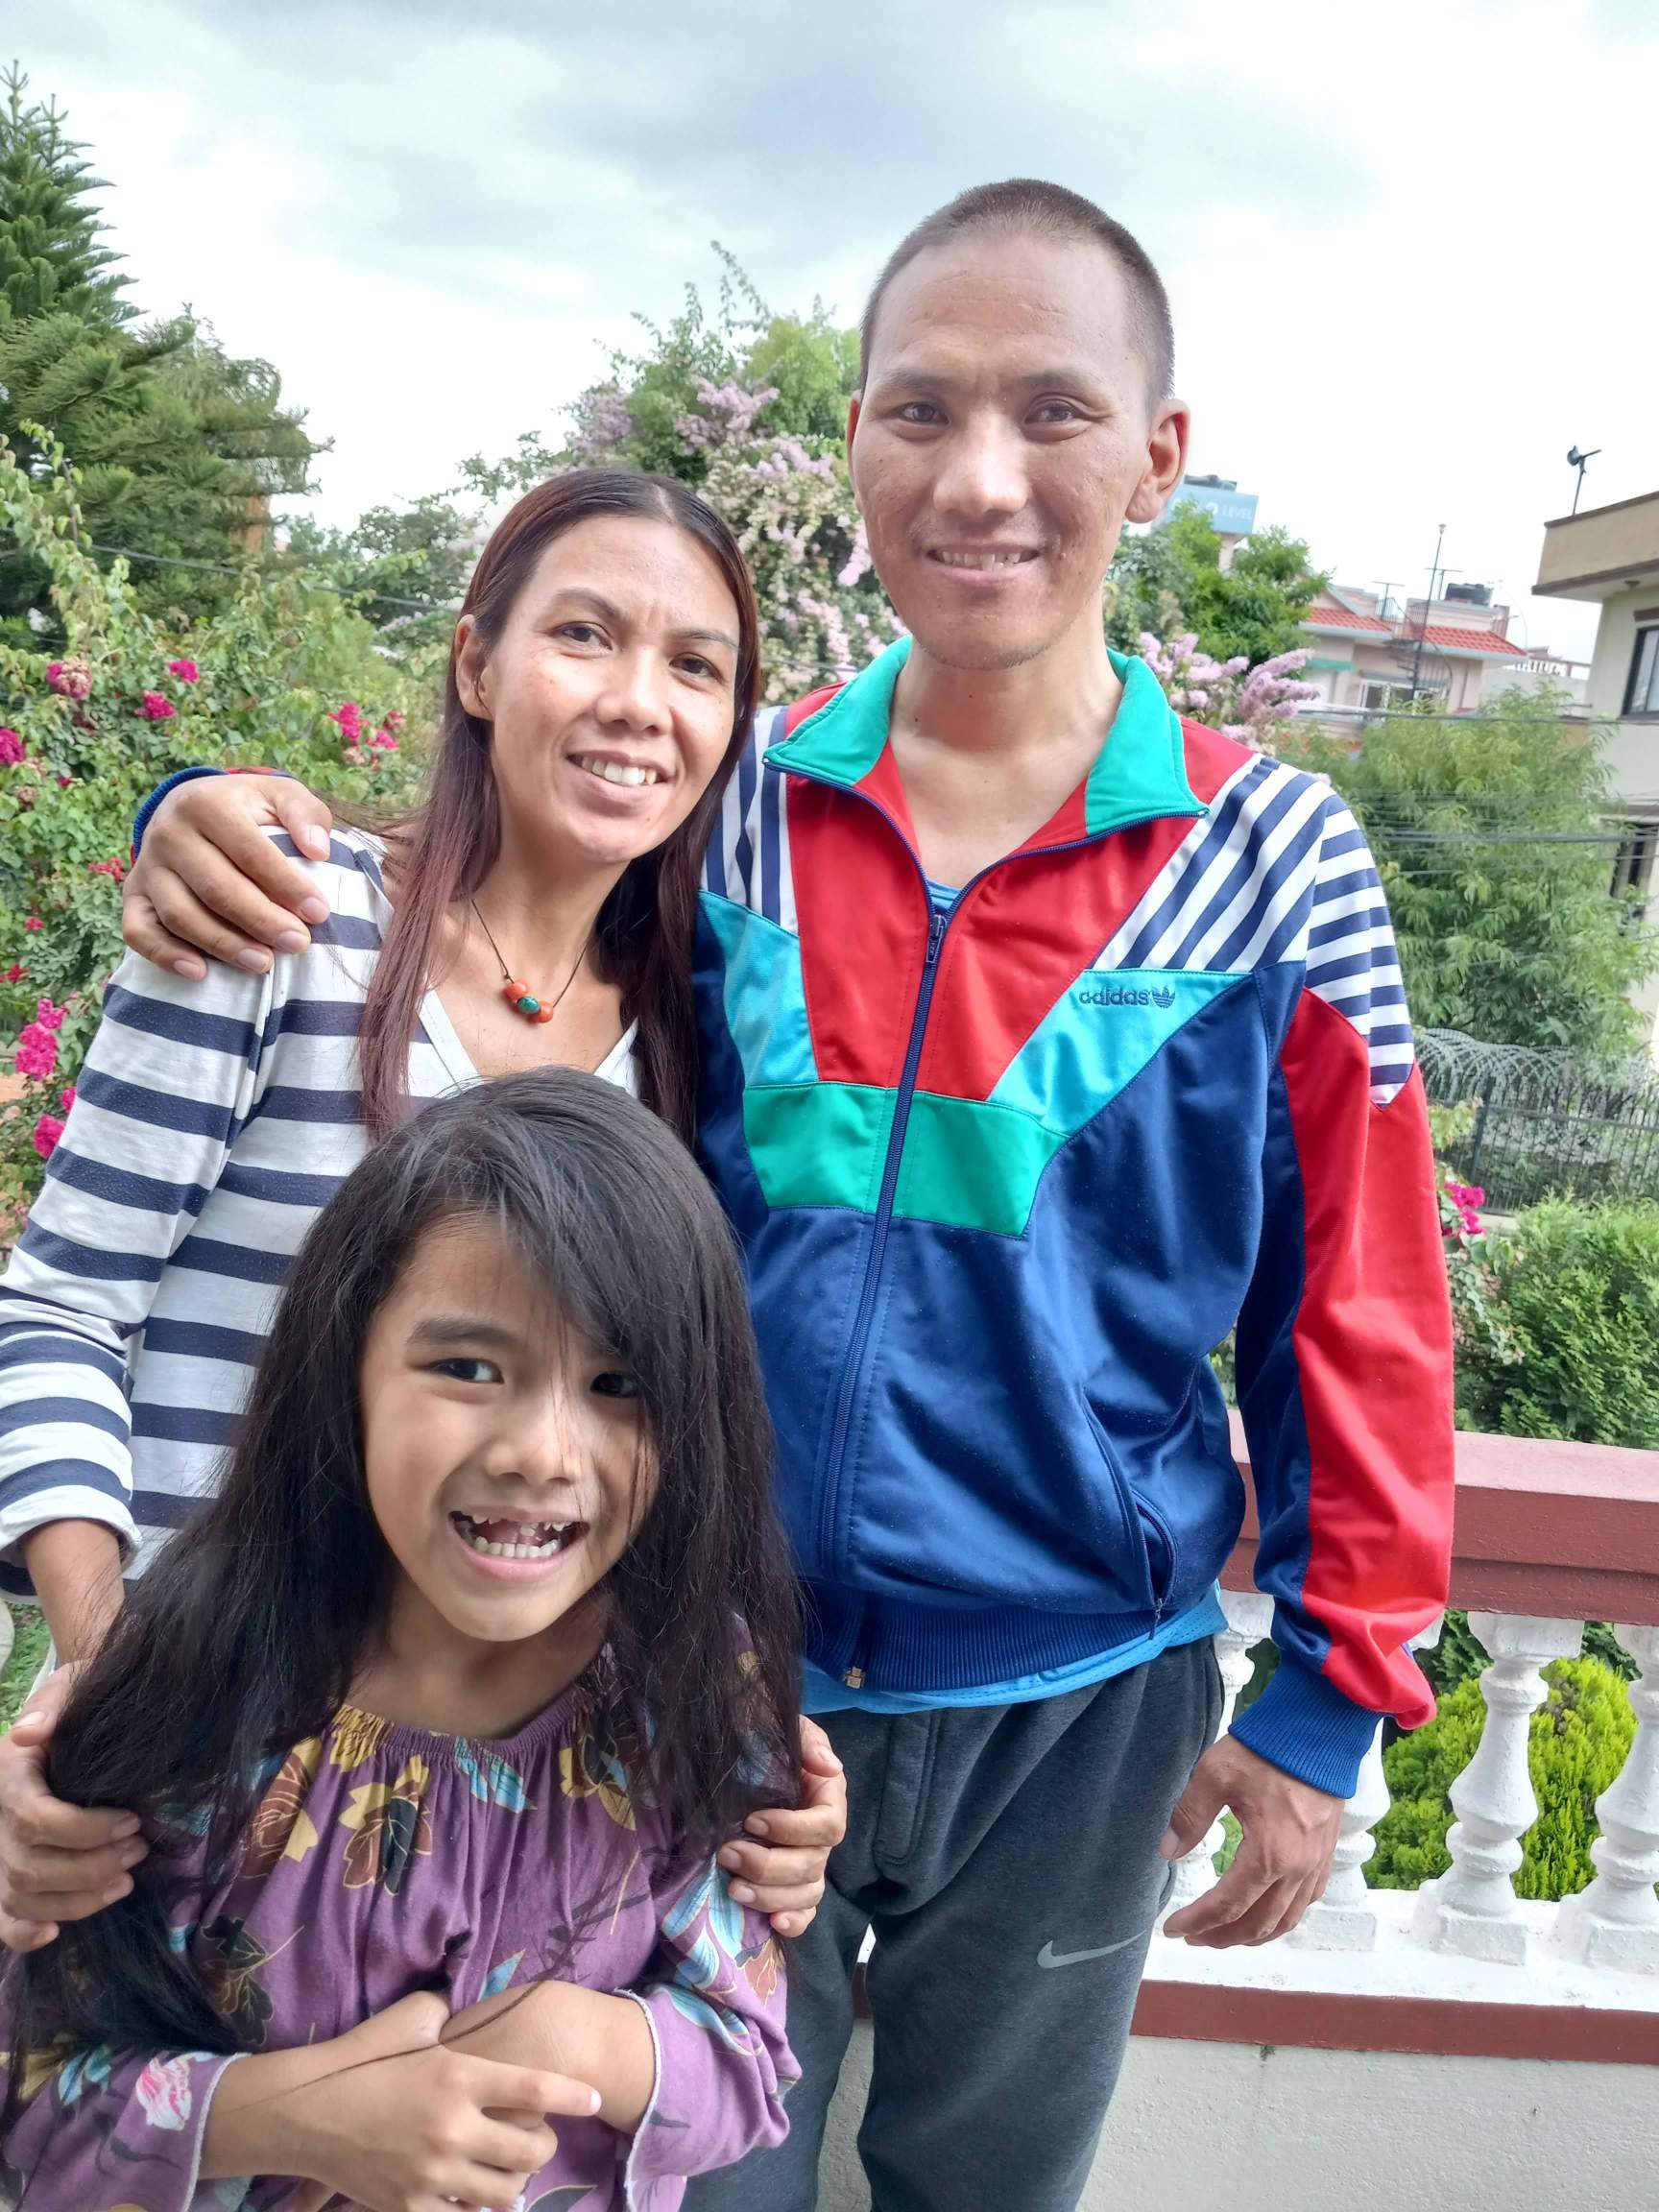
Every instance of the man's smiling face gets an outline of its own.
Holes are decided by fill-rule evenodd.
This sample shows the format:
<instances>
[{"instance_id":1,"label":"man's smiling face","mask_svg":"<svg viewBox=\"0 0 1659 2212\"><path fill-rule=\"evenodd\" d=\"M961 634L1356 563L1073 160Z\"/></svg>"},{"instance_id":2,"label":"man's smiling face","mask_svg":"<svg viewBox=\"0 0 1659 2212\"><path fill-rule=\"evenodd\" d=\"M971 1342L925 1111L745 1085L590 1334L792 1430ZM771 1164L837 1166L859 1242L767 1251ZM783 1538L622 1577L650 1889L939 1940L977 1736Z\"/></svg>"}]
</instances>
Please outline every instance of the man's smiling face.
<instances>
[{"instance_id":1,"label":"man's smiling face","mask_svg":"<svg viewBox=\"0 0 1659 2212\"><path fill-rule=\"evenodd\" d=\"M876 568L899 614L929 656L948 667L993 670L1037 659L1085 619L1097 619L1100 588L1125 519L1155 520L1182 469L1186 411L1155 395L1128 279L1114 253L1094 241L980 231L965 233L920 254L896 275L879 303L864 390L852 411L849 435L853 477Z\"/></svg>"}]
</instances>

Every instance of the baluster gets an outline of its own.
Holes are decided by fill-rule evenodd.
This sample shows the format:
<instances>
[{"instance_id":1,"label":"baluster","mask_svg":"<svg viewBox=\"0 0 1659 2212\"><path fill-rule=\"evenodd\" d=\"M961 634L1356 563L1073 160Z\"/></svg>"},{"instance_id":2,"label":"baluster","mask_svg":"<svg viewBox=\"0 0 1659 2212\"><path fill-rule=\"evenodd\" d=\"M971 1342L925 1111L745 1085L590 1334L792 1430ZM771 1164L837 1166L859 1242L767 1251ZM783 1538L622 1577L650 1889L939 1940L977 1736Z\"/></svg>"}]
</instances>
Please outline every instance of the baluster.
<instances>
[{"instance_id":1,"label":"baluster","mask_svg":"<svg viewBox=\"0 0 1659 2212\"><path fill-rule=\"evenodd\" d=\"M1548 1694L1539 1670L1548 1661L1576 1654L1582 1643L1582 1623L1521 1616L1471 1614L1470 1626L1492 1657L1479 1681L1488 1714L1475 1756L1449 1791L1456 1819L1448 1836L1451 1868L1419 1891L1412 1926L1417 1936L1431 1947L1496 1962L1524 1963L1528 1941L1511 1879L1524 1858L1520 1839L1536 1817L1537 1804L1528 1770L1529 1720Z\"/></svg>"},{"instance_id":2,"label":"baluster","mask_svg":"<svg viewBox=\"0 0 1659 2212\"><path fill-rule=\"evenodd\" d=\"M1562 1901L1558 1913L1554 1939L1569 1955L1589 1964L1659 1973L1659 1902L1654 1886L1659 1880L1659 1626L1618 1626L1617 1633L1640 1669L1629 1694L1639 1724L1623 1770L1596 1804L1601 1834L1590 1848L1598 1875L1586 1889Z\"/></svg>"},{"instance_id":3,"label":"baluster","mask_svg":"<svg viewBox=\"0 0 1659 2212\"><path fill-rule=\"evenodd\" d=\"M1375 1850L1373 1831L1388 1810L1390 1799L1383 1767L1382 1730L1380 1725L1359 1770L1357 1791L1345 1805L1330 1880L1324 1897L1310 1907L1302 1922L1286 1938L1293 1946L1319 1951L1363 1951L1376 1947L1380 1920L1362 1871ZM1444 1625L1443 1617L1409 1643L1413 1651L1436 1643Z\"/></svg>"},{"instance_id":4,"label":"baluster","mask_svg":"<svg viewBox=\"0 0 1659 2212\"><path fill-rule=\"evenodd\" d=\"M1271 1598L1255 1592L1222 1590L1220 1596L1229 1625L1214 1639L1225 1695L1218 1733L1225 1733L1231 1723L1238 1696L1251 1677L1253 1649L1271 1630L1273 1604ZM1216 1882L1213 1859L1224 1839L1224 1827L1218 1819L1198 1845L1175 1863L1173 1882L1161 1920L1191 1903Z\"/></svg>"}]
</instances>

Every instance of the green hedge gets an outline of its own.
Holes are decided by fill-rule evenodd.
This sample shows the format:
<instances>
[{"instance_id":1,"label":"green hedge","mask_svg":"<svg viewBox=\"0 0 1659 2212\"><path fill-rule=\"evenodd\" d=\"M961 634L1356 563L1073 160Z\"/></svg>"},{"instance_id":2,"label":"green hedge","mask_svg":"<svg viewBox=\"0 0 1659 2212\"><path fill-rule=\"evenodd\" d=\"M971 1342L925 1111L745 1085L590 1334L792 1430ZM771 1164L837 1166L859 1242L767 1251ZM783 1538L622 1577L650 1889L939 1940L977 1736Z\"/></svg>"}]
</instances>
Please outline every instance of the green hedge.
<instances>
[{"instance_id":1,"label":"green hedge","mask_svg":"<svg viewBox=\"0 0 1659 2212\"><path fill-rule=\"evenodd\" d=\"M1511 1236L1491 1239L1482 1255L1492 1300L1505 1323L1515 1356L1500 1359L1482 1342L1466 1338L1459 1343L1459 1412L1468 1426L1494 1432L1659 1450L1659 1207L1611 1204L1587 1207L1557 1199L1523 1213Z\"/></svg>"}]
</instances>

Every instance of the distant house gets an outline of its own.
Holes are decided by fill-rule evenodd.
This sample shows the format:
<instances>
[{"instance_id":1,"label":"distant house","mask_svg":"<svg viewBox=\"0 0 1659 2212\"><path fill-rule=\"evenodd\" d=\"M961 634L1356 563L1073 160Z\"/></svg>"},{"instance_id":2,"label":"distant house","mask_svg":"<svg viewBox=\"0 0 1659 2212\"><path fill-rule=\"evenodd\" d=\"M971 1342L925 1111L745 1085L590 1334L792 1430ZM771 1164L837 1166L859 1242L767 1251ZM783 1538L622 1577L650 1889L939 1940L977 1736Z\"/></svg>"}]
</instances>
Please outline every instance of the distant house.
<instances>
[{"instance_id":1,"label":"distant house","mask_svg":"<svg viewBox=\"0 0 1659 2212\"><path fill-rule=\"evenodd\" d=\"M1454 713L1469 712L1515 679L1533 655L1507 636L1508 608L1492 605L1486 587L1451 587L1446 597L1431 602L1410 599L1403 607L1374 591L1333 586L1316 599L1300 624L1310 655L1303 676L1321 695L1303 711L1356 719L1388 710L1417 695L1431 695Z\"/></svg>"},{"instance_id":2,"label":"distant house","mask_svg":"<svg viewBox=\"0 0 1659 2212\"><path fill-rule=\"evenodd\" d=\"M1623 836L1616 860L1615 888L1631 887L1647 902L1650 923L1655 917L1654 895L1659 892L1659 492L1548 522L1535 590L1538 594L1599 603L1600 613L1588 684L1588 714L1609 729L1606 753ZM1659 1059L1659 983L1656 977L1641 1001L1654 1017L1654 1050Z\"/></svg>"}]
</instances>

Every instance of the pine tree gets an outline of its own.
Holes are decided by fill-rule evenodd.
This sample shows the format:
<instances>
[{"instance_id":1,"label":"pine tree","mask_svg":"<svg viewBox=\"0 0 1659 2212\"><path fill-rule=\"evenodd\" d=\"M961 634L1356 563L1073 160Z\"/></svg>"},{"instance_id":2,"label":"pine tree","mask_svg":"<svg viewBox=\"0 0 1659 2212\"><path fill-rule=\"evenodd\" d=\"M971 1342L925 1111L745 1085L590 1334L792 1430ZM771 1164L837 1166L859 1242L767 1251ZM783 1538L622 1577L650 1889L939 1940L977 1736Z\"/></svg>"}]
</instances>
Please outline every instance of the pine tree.
<instances>
[{"instance_id":1,"label":"pine tree","mask_svg":"<svg viewBox=\"0 0 1659 2212\"><path fill-rule=\"evenodd\" d=\"M89 196L108 187L91 174L82 146L64 135L62 116L52 102L24 105L28 78L14 63L0 75L5 100L0 105L0 322L60 312L71 313L87 323L112 327L130 320L134 311L122 296L128 280L110 273L121 257L103 243L104 227Z\"/></svg>"},{"instance_id":2,"label":"pine tree","mask_svg":"<svg viewBox=\"0 0 1659 2212\"><path fill-rule=\"evenodd\" d=\"M128 555L139 601L151 612L199 615L234 593L238 562L259 544L273 496L303 493L317 446L299 414L282 408L278 374L267 362L231 358L192 313L140 325L127 301L90 195L101 188L54 104L25 105L26 77L15 67L0 77L7 97L0 105L0 434L27 466L39 460L38 425L69 454L84 542L104 556ZM0 549L0 634L54 624L45 572L36 561Z\"/></svg>"}]
</instances>

